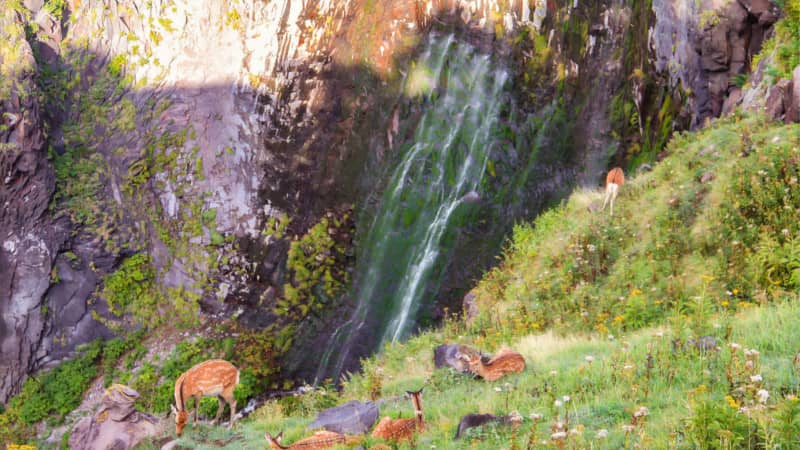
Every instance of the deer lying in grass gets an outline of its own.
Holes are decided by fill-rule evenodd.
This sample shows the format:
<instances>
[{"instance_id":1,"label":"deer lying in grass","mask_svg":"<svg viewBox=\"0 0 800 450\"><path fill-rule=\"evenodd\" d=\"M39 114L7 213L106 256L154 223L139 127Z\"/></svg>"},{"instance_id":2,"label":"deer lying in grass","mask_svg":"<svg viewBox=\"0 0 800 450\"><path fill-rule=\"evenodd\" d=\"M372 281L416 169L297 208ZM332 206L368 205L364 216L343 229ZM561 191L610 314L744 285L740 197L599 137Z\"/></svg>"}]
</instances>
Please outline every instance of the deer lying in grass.
<instances>
[{"instance_id":1,"label":"deer lying in grass","mask_svg":"<svg viewBox=\"0 0 800 450\"><path fill-rule=\"evenodd\" d=\"M233 426L236 409L236 403L233 392L239 381L239 372L237 368L227 361L221 360L208 360L194 366L179 376L176 381L174 394L176 405L172 405L172 411L175 415L176 432L179 437L188 419L188 413L185 408L185 399L194 398L195 402L193 427L197 422L198 409L201 397L218 396L219 403L217 414L212 424L216 423L222 415L225 403L230 404L231 412L229 428Z\"/></svg>"},{"instance_id":2,"label":"deer lying in grass","mask_svg":"<svg viewBox=\"0 0 800 450\"><path fill-rule=\"evenodd\" d=\"M271 450L318 450L325 449L339 445L351 445L361 440L360 437L350 437L343 434L330 431L317 431L314 435L300 440L288 446L281 445L282 433L281 431L274 439L269 433L265 433L265 437L269 445Z\"/></svg>"},{"instance_id":3,"label":"deer lying in grass","mask_svg":"<svg viewBox=\"0 0 800 450\"><path fill-rule=\"evenodd\" d=\"M470 371L480 376L487 381L495 381L501 378L507 374L521 372L525 369L526 365L525 361L522 355L509 349L503 348L487 362L483 361L480 355L467 355L462 353L458 355L459 359L467 363Z\"/></svg>"},{"instance_id":4,"label":"deer lying in grass","mask_svg":"<svg viewBox=\"0 0 800 450\"><path fill-rule=\"evenodd\" d=\"M414 407L415 417L406 419L392 419L387 416L383 417L372 432L372 436L392 441L410 440L415 433L424 430L425 427L421 402L421 397L423 389L415 392L407 391L407 394L411 397Z\"/></svg>"},{"instance_id":5,"label":"deer lying in grass","mask_svg":"<svg viewBox=\"0 0 800 450\"><path fill-rule=\"evenodd\" d=\"M613 205L619 189L624 183L624 174L621 168L615 167L608 172L606 179L606 192L603 206L601 210L602 212L610 199L610 215L613 216Z\"/></svg>"}]
</instances>

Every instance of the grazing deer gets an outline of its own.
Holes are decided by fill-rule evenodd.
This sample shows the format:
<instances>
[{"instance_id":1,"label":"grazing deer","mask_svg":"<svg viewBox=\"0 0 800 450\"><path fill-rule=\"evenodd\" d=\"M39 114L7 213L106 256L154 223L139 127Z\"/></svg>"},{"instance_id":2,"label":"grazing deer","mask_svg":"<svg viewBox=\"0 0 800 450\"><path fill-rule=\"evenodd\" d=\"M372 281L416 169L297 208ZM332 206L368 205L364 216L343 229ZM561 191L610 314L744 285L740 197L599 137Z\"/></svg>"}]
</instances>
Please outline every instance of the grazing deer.
<instances>
[{"instance_id":1,"label":"grazing deer","mask_svg":"<svg viewBox=\"0 0 800 450\"><path fill-rule=\"evenodd\" d=\"M470 371L480 376L487 381L495 381L501 378L507 374L521 372L525 369L526 365L525 361L522 355L509 349L501 349L496 355L487 362L483 361L480 355L467 355L462 353L458 355L459 359L467 363Z\"/></svg>"},{"instance_id":2,"label":"grazing deer","mask_svg":"<svg viewBox=\"0 0 800 450\"><path fill-rule=\"evenodd\" d=\"M314 435L300 440L288 446L281 445L282 433L281 431L274 439L269 433L265 433L265 437L270 446L270 450L317 450L326 449L338 445L343 444L347 445L354 444L361 439L358 437L349 437L343 434L330 431L317 431Z\"/></svg>"},{"instance_id":3,"label":"grazing deer","mask_svg":"<svg viewBox=\"0 0 800 450\"><path fill-rule=\"evenodd\" d=\"M415 433L423 430L425 426L421 402L421 397L423 389L415 392L407 391L407 394L411 397L414 407L415 418L402 419L392 419L387 416L383 417L372 432L373 437L381 438L387 440L395 441L410 440Z\"/></svg>"},{"instance_id":4,"label":"grazing deer","mask_svg":"<svg viewBox=\"0 0 800 450\"><path fill-rule=\"evenodd\" d=\"M606 178L606 192L603 206L601 209L602 212L610 199L610 215L613 216L613 207L614 201L618 193L619 187L624 184L624 174L622 168L616 167L609 171Z\"/></svg>"},{"instance_id":5,"label":"grazing deer","mask_svg":"<svg viewBox=\"0 0 800 450\"><path fill-rule=\"evenodd\" d=\"M225 403L230 404L231 412L229 428L233 426L236 409L236 403L233 392L239 381L239 372L237 368L227 361L221 360L208 360L194 366L179 376L176 381L174 394L176 405L172 405L172 411L175 415L176 432L179 437L188 419L188 413L185 408L185 399L194 398L195 403L193 427L197 422L198 409L201 397L218 396L219 403L217 414L212 424L216 423L222 415Z\"/></svg>"}]
</instances>

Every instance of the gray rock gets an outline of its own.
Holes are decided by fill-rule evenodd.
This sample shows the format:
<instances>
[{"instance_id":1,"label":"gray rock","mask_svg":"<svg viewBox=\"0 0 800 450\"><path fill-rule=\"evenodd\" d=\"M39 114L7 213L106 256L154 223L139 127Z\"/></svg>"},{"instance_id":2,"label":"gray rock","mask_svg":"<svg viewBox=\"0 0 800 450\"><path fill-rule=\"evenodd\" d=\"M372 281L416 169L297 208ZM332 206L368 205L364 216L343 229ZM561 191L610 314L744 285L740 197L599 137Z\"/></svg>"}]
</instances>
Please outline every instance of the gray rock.
<instances>
[{"instance_id":1,"label":"gray rock","mask_svg":"<svg viewBox=\"0 0 800 450\"><path fill-rule=\"evenodd\" d=\"M70 448L83 449L106 449L125 450L133 448L144 438L156 435L161 429L156 418L148 414L142 413L135 409L135 402L139 395L135 390L124 385L114 384L105 391L100 407L94 416L82 418L71 433L69 441Z\"/></svg>"},{"instance_id":2,"label":"gray rock","mask_svg":"<svg viewBox=\"0 0 800 450\"><path fill-rule=\"evenodd\" d=\"M785 119L786 123L800 122L800 64L793 70L791 85L787 87L787 95L785 98L786 112Z\"/></svg>"},{"instance_id":3,"label":"gray rock","mask_svg":"<svg viewBox=\"0 0 800 450\"><path fill-rule=\"evenodd\" d=\"M785 114L786 99L790 85L790 80L781 80L769 88L765 103L765 113L768 118L772 120L780 120Z\"/></svg>"},{"instance_id":4,"label":"gray rock","mask_svg":"<svg viewBox=\"0 0 800 450\"><path fill-rule=\"evenodd\" d=\"M479 351L467 346L458 344L444 344L434 348L434 362L435 368L449 367L461 372L469 372L468 367L464 362L457 357L458 353L473 355L481 354Z\"/></svg>"},{"instance_id":5,"label":"gray rock","mask_svg":"<svg viewBox=\"0 0 800 450\"><path fill-rule=\"evenodd\" d=\"M308 427L308 429L324 429L330 431L346 434L353 435L365 434L369 431L377 420L379 412L376 404L370 401L362 402L354 400L338 406L324 410L318 414L316 418Z\"/></svg>"}]
</instances>

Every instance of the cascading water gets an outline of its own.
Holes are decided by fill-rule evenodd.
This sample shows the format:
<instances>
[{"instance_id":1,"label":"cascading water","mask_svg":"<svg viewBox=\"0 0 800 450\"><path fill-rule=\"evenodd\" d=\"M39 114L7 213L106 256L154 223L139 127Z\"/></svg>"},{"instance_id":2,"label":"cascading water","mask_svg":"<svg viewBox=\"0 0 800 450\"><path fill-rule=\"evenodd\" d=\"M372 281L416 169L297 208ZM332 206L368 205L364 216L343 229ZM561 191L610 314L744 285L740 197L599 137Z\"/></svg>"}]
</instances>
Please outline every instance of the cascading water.
<instances>
[{"instance_id":1,"label":"cascading water","mask_svg":"<svg viewBox=\"0 0 800 450\"><path fill-rule=\"evenodd\" d=\"M414 324L429 283L434 283L436 269L448 252L447 235L453 231L466 194L479 190L486 170L492 145L492 130L497 121L507 78L506 71L496 69L489 55L480 54L469 44L457 41L451 36L430 36L427 47L404 81L407 95L424 95L429 102L417 128L411 145L405 149L391 177L367 234L361 243L353 289L356 307L351 319L336 331L317 372L317 381L324 376L338 376L355 350L355 356L362 356L380 344L404 338Z\"/></svg>"}]
</instances>

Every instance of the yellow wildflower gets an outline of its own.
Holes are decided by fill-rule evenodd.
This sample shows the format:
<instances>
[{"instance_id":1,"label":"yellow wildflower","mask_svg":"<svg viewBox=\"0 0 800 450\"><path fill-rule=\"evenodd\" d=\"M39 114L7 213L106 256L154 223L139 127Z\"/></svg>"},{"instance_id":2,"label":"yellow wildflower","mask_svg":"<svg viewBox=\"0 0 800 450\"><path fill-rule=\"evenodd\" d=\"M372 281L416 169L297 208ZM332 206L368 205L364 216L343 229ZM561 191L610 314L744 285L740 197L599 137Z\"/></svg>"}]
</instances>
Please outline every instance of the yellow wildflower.
<instances>
[{"instance_id":1,"label":"yellow wildflower","mask_svg":"<svg viewBox=\"0 0 800 450\"><path fill-rule=\"evenodd\" d=\"M739 406L737 402L732 396L728 395L724 397L726 398L725 399L731 408L736 409L738 409Z\"/></svg>"}]
</instances>

